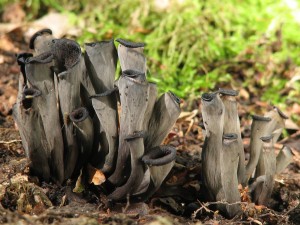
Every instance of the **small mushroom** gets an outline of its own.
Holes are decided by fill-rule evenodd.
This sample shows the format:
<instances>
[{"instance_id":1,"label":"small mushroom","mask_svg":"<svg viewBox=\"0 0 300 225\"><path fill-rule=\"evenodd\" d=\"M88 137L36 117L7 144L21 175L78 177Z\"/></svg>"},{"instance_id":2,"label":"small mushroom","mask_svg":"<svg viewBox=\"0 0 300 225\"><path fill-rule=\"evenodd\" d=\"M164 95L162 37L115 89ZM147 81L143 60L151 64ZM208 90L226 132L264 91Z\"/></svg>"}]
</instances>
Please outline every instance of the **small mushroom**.
<instances>
[{"instance_id":1,"label":"small mushroom","mask_svg":"<svg viewBox=\"0 0 300 225\"><path fill-rule=\"evenodd\" d=\"M250 144L250 158L247 165L246 166L246 171L244 183L245 182L246 184L254 171L256 167L260 157L262 145L263 145L262 140L261 142L260 138L269 134L266 128L271 119L270 117L266 117L254 115L252 117L251 133Z\"/></svg>"},{"instance_id":2,"label":"small mushroom","mask_svg":"<svg viewBox=\"0 0 300 225\"><path fill-rule=\"evenodd\" d=\"M291 149L287 146L283 146L283 147L280 151L276 158L276 174L280 174L293 160L293 153Z\"/></svg>"},{"instance_id":3,"label":"small mushroom","mask_svg":"<svg viewBox=\"0 0 300 225\"><path fill-rule=\"evenodd\" d=\"M203 182L208 193L209 200L216 201L219 196L224 196L223 194L221 176L221 152L223 144L222 138L223 136L224 119L225 111L225 107L217 93L204 93L201 97L201 102L203 121L206 131L206 135L201 157L202 161L202 174Z\"/></svg>"},{"instance_id":4,"label":"small mushroom","mask_svg":"<svg viewBox=\"0 0 300 225\"><path fill-rule=\"evenodd\" d=\"M37 103L41 93L38 89L30 88L25 88L22 93L22 98L17 101L13 108L13 116L18 126L20 134L25 151L25 153L30 162L30 171L35 175L44 180L49 181L50 177L50 169L49 165L50 155L48 143L46 141L45 131L44 131L41 117L38 111Z\"/></svg>"},{"instance_id":5,"label":"small mushroom","mask_svg":"<svg viewBox=\"0 0 300 225\"><path fill-rule=\"evenodd\" d=\"M240 194L238 188L238 178L237 174L239 162L239 157L240 151L238 143L238 135L234 133L228 133L223 135L223 142L221 158L222 158L221 163L222 183L222 187L224 194L224 199L226 203L219 205L220 210L224 210L226 215L231 218L238 214L241 210L240 201ZM219 201L223 199L217 199Z\"/></svg>"},{"instance_id":6,"label":"small mushroom","mask_svg":"<svg viewBox=\"0 0 300 225\"><path fill-rule=\"evenodd\" d=\"M121 39L117 39L116 41L120 43L118 47L118 56L120 61L121 69L122 71L131 70L140 71L138 72L146 73L147 69L146 63L146 59L143 53L145 44L143 43L137 43L128 41Z\"/></svg>"},{"instance_id":7,"label":"small mushroom","mask_svg":"<svg viewBox=\"0 0 300 225\"><path fill-rule=\"evenodd\" d=\"M274 176L276 172L276 158L274 150L273 136L269 134L269 136L260 137L263 144L262 147L262 152L261 159L256 169L255 177L257 178L263 176L265 176L265 180L259 184L258 184L253 193L253 200L256 204L263 205L268 205L272 192L274 184Z\"/></svg>"},{"instance_id":8,"label":"small mushroom","mask_svg":"<svg viewBox=\"0 0 300 225\"><path fill-rule=\"evenodd\" d=\"M238 181L240 184L243 180L245 175L245 159L244 148L241 136L240 127L240 123L239 119L237 106L236 97L238 94L238 92L234 90L220 89L219 90L220 95L221 93L221 98L225 107L224 124L224 134L230 133L234 133L238 135L237 142L234 143L238 146L235 147L239 150L239 164L237 174L238 172Z\"/></svg>"},{"instance_id":9,"label":"small mushroom","mask_svg":"<svg viewBox=\"0 0 300 225\"><path fill-rule=\"evenodd\" d=\"M94 132L92 119L90 117L88 112L86 108L82 107L79 108L74 110L70 113L69 117L75 126L76 132L75 134L77 138L79 149L79 155L78 160L76 164L75 173L79 173L79 172L82 167L82 166L86 165L91 154L93 146Z\"/></svg>"}]
</instances>

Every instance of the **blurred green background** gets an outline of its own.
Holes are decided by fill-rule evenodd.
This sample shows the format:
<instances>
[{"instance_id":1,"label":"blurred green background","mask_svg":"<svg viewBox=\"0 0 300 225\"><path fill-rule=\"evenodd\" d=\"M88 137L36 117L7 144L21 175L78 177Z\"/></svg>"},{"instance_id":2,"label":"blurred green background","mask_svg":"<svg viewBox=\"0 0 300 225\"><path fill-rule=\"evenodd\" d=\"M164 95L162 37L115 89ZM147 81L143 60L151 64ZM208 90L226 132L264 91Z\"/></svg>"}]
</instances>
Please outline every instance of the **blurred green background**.
<instances>
[{"instance_id":1,"label":"blurred green background","mask_svg":"<svg viewBox=\"0 0 300 225\"><path fill-rule=\"evenodd\" d=\"M148 60L149 72L148 76L151 81L157 82L161 91L171 90L188 101L198 98L201 93L221 87L234 88L242 91L242 98L251 99L254 95L258 99L284 108L290 104L300 102L299 94L300 90L299 77L300 72L298 67L300 63L299 53L300 39L300 3L295 0L229 0L225 1L213 0L202 1L188 0L160 0L152 1L132 0L114 1L116 0L96 1L82 0L78 1L58 0L17 0L26 11L26 20L33 21L53 10L68 15L73 25L79 28L80 33L76 38L81 45L86 42L120 37L134 41L146 43L145 53ZM0 0L0 9L3 10L12 0Z\"/></svg>"}]
</instances>

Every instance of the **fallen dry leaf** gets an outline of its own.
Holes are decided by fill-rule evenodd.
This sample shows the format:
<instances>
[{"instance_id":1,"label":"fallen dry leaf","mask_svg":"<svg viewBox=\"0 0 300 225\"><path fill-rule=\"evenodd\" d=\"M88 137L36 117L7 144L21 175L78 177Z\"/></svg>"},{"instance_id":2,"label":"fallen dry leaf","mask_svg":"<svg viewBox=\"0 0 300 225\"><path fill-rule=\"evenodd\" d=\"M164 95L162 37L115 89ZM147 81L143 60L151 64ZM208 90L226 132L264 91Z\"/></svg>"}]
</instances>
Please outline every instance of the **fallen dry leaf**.
<instances>
[{"instance_id":1,"label":"fallen dry leaf","mask_svg":"<svg viewBox=\"0 0 300 225\"><path fill-rule=\"evenodd\" d=\"M74 29L71 24L69 20L69 16L68 15L55 12L52 12L48 14L30 24L30 25L29 29L25 32L25 37L27 41L31 38L33 34L37 32L39 30L44 28L48 28L52 30L53 34L53 36L60 38L67 34L69 34L72 29Z\"/></svg>"},{"instance_id":2,"label":"fallen dry leaf","mask_svg":"<svg viewBox=\"0 0 300 225\"><path fill-rule=\"evenodd\" d=\"M290 119L287 119L285 123L285 128L291 130L299 130L300 129L299 126Z\"/></svg>"},{"instance_id":3,"label":"fallen dry leaf","mask_svg":"<svg viewBox=\"0 0 300 225\"><path fill-rule=\"evenodd\" d=\"M102 171L96 168L95 168L89 164L88 163L87 167L89 179L89 183L93 183L95 185L101 185L106 180L105 176L102 172Z\"/></svg>"},{"instance_id":4,"label":"fallen dry leaf","mask_svg":"<svg viewBox=\"0 0 300 225\"><path fill-rule=\"evenodd\" d=\"M82 168L80 171L80 174L77 179L75 186L73 190L74 191L72 192L79 193L83 192L85 188L84 189L84 184L82 182Z\"/></svg>"}]
</instances>

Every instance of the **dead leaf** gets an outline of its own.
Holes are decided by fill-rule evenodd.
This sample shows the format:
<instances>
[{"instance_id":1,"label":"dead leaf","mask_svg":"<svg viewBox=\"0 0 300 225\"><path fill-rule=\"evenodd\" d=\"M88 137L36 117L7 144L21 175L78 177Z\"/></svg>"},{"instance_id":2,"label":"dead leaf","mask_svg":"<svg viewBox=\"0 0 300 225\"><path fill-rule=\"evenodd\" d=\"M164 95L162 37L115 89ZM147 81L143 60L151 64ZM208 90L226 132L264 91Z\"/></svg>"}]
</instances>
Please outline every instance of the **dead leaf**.
<instances>
[{"instance_id":1,"label":"dead leaf","mask_svg":"<svg viewBox=\"0 0 300 225\"><path fill-rule=\"evenodd\" d=\"M101 185L106 180L105 176L102 172L102 171L96 168L95 168L89 164L88 163L87 167L89 179L89 183L93 183L95 185Z\"/></svg>"},{"instance_id":2,"label":"dead leaf","mask_svg":"<svg viewBox=\"0 0 300 225\"><path fill-rule=\"evenodd\" d=\"M181 112L177 120L177 122L190 121L198 114L198 110L196 109L191 112Z\"/></svg>"},{"instance_id":3,"label":"dead leaf","mask_svg":"<svg viewBox=\"0 0 300 225\"><path fill-rule=\"evenodd\" d=\"M73 192L78 193L82 193L85 189L84 185L82 181L82 168L80 171L80 174L77 179L75 186L73 190Z\"/></svg>"},{"instance_id":4,"label":"dead leaf","mask_svg":"<svg viewBox=\"0 0 300 225\"><path fill-rule=\"evenodd\" d=\"M290 119L287 119L285 122L285 128L291 130L299 130L300 129L299 126Z\"/></svg>"},{"instance_id":5,"label":"dead leaf","mask_svg":"<svg viewBox=\"0 0 300 225\"><path fill-rule=\"evenodd\" d=\"M245 100L249 100L250 96L248 92L243 88L241 88L239 92L239 96L243 99Z\"/></svg>"},{"instance_id":6,"label":"dead leaf","mask_svg":"<svg viewBox=\"0 0 300 225\"><path fill-rule=\"evenodd\" d=\"M258 212L262 212L262 210L266 208L264 205L256 205L254 206L255 208Z\"/></svg>"},{"instance_id":7,"label":"dead leaf","mask_svg":"<svg viewBox=\"0 0 300 225\"><path fill-rule=\"evenodd\" d=\"M20 23L25 20L24 19L26 15L20 4L16 3L8 5L4 8L4 11L2 15L2 21L8 23Z\"/></svg>"},{"instance_id":8,"label":"dead leaf","mask_svg":"<svg viewBox=\"0 0 300 225\"><path fill-rule=\"evenodd\" d=\"M55 12L50 12L50 13L37 20L30 24L29 28L25 33L25 37L27 41L31 38L33 34L40 30L44 28L48 28L52 30L54 36L58 38L60 38L67 34L69 34L71 31L73 29L69 20L69 16L67 14L63 14Z\"/></svg>"}]
</instances>

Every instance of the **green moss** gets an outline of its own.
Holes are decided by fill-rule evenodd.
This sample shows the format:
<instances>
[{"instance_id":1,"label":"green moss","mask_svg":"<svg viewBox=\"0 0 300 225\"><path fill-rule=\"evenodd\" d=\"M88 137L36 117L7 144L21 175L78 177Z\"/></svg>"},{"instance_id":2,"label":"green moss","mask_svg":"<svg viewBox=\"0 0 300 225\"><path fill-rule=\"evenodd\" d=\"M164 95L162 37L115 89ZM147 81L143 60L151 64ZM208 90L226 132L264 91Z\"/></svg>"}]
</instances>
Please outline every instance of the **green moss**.
<instances>
[{"instance_id":1,"label":"green moss","mask_svg":"<svg viewBox=\"0 0 300 225\"><path fill-rule=\"evenodd\" d=\"M257 87L259 93L253 93L273 103L282 103L288 99L299 102L299 90L292 89L293 93L281 97L279 90L285 87L288 80L285 75L286 71L300 64L299 52L300 44L300 24L296 20L293 14L293 9L289 8L284 1L262 0L230 0L221 2L217 0L201 1L186 0L181 3L173 0L167 9L158 9L152 1L130 0L117 1L109 0L105 1L87 0L74 1L60 0L27 0L24 5L28 14L28 19L34 19L50 9L68 13L77 27L83 31L78 38L80 44L92 41L119 37L147 43L145 50L148 59L149 79L159 84L160 91L171 90L181 97L190 98L199 96L201 92L209 90L221 85L225 86L244 87L250 92ZM292 67L282 68L287 61L291 62ZM0 6L7 4L8 0L2 0ZM278 49L274 49L279 41Z\"/></svg>"}]
</instances>

